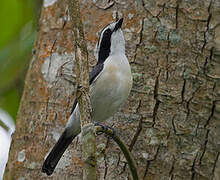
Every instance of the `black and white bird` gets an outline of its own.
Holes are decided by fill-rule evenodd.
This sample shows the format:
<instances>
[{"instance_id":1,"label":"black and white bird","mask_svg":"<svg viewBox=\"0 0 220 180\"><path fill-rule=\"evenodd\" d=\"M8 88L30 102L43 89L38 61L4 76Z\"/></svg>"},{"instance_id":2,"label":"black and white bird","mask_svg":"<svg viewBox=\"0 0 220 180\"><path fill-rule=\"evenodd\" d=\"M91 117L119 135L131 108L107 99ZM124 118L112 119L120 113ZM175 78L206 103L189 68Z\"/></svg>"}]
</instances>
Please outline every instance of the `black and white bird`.
<instances>
[{"instance_id":1,"label":"black and white bird","mask_svg":"<svg viewBox=\"0 0 220 180\"><path fill-rule=\"evenodd\" d=\"M93 69L90 74L90 96L92 108L92 120L97 122L101 122L108 119L110 117L124 104L130 92L132 85L132 78L131 69L127 58L125 54L125 42L123 34L121 27L123 22L123 18L115 22L111 23L106 26L102 31L97 45L98 61L96 65ZM52 174L58 162L69 145L77 135L81 132L80 119L79 109L78 105L77 100L75 100L72 111L63 133L47 157L43 164L42 171L48 175Z\"/></svg>"}]
</instances>

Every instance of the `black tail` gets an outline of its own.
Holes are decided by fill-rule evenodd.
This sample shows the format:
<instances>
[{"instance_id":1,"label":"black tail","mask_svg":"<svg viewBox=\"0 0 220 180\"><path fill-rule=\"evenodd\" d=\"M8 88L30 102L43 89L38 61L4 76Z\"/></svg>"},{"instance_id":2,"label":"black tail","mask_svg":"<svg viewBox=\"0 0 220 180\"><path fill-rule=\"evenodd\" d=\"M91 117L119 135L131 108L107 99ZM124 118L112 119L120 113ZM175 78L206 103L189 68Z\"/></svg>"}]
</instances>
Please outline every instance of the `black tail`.
<instances>
[{"instance_id":1,"label":"black tail","mask_svg":"<svg viewBox=\"0 0 220 180\"><path fill-rule=\"evenodd\" d=\"M51 175L53 172L57 164L65 151L69 145L73 140L76 136L67 136L67 134L66 129L61 136L58 141L55 145L52 150L47 157L43 164L42 168L42 172L48 174L46 175Z\"/></svg>"}]
</instances>

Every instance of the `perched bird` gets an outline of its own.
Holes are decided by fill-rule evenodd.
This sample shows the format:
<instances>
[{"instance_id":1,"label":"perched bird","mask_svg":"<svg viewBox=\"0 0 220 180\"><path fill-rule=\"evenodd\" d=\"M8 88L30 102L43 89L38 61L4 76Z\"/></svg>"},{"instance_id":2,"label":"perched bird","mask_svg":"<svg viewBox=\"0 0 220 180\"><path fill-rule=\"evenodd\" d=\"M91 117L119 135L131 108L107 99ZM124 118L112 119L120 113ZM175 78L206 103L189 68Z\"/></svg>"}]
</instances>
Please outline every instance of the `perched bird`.
<instances>
[{"instance_id":1,"label":"perched bird","mask_svg":"<svg viewBox=\"0 0 220 180\"><path fill-rule=\"evenodd\" d=\"M106 120L110 117L123 105L127 98L130 92L132 85L132 76L130 66L127 58L125 54L125 42L123 34L121 27L123 22L123 18L122 18L116 22L113 22L107 25L102 31L100 35L97 47L98 62L91 72L90 75L90 95L92 110L91 116L93 121L100 122ZM79 109L78 104L76 99L75 101L69 119L67 123L64 131L58 141L53 148L47 157L43 164L42 171L48 175L52 174L58 162L69 145L77 135L81 132L80 119Z\"/></svg>"}]
</instances>

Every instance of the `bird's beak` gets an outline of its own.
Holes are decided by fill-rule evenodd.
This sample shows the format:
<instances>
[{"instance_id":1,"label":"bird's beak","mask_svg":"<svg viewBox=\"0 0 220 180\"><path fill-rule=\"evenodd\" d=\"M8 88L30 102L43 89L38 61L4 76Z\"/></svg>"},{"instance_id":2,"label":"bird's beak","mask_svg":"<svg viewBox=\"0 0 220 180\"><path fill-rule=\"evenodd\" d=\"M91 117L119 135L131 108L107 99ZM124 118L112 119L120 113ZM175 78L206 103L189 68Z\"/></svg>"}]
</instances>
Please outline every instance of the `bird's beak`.
<instances>
[{"instance_id":1,"label":"bird's beak","mask_svg":"<svg viewBox=\"0 0 220 180\"><path fill-rule=\"evenodd\" d=\"M114 31L116 31L121 28L123 22L123 18L121 18L121 19L117 21L115 26Z\"/></svg>"}]
</instances>

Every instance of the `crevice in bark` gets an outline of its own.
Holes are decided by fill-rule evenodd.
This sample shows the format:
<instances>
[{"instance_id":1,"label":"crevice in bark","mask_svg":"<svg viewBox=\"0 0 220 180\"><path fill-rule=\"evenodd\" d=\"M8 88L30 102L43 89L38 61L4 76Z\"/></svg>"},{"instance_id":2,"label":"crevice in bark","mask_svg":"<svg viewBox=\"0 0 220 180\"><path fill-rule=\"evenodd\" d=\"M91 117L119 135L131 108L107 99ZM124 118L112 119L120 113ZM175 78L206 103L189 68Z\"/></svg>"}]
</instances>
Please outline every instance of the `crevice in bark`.
<instances>
[{"instance_id":1,"label":"crevice in bark","mask_svg":"<svg viewBox=\"0 0 220 180\"><path fill-rule=\"evenodd\" d=\"M153 38L153 42L155 42L158 32L158 30L156 30L156 32L154 34Z\"/></svg>"},{"instance_id":2,"label":"crevice in bark","mask_svg":"<svg viewBox=\"0 0 220 180\"><path fill-rule=\"evenodd\" d=\"M131 141L130 145L129 146L129 151L131 152L138 138L138 137L140 134L142 130L142 125L143 119L141 115L139 122L136 132L134 136ZM137 108L136 113L139 113L139 110L141 106L141 100L139 100L139 103Z\"/></svg>"},{"instance_id":3,"label":"crevice in bark","mask_svg":"<svg viewBox=\"0 0 220 180\"><path fill-rule=\"evenodd\" d=\"M211 0L209 5L208 10L209 15L207 20L207 24L206 27L207 27L205 32L204 33L204 43L201 50L203 52L205 47L207 43L207 37L206 36L208 35L206 35L209 30L209 26L212 15L211 11L210 11L212 4L212 0Z\"/></svg>"},{"instance_id":4,"label":"crevice in bark","mask_svg":"<svg viewBox=\"0 0 220 180\"><path fill-rule=\"evenodd\" d=\"M160 68L159 71L155 81L154 92L154 100L156 101L155 104L153 111L153 122L152 127L154 127L156 121L157 113L159 108L160 100L158 98L158 94L159 82L160 72Z\"/></svg>"},{"instance_id":5,"label":"crevice in bark","mask_svg":"<svg viewBox=\"0 0 220 180\"><path fill-rule=\"evenodd\" d=\"M169 68L169 56L167 53L166 58L166 76L165 80L166 82L169 78L169 70L168 72ZM168 43L169 41L169 34L168 36ZM168 44L168 50L169 48L169 42Z\"/></svg>"},{"instance_id":6,"label":"crevice in bark","mask_svg":"<svg viewBox=\"0 0 220 180\"><path fill-rule=\"evenodd\" d=\"M187 112L186 119L187 121L190 114L190 109L189 105L190 107L190 102L191 102L195 94L199 88L198 86L194 92L193 91L191 98L186 102L186 106Z\"/></svg>"},{"instance_id":7,"label":"crevice in bark","mask_svg":"<svg viewBox=\"0 0 220 180\"><path fill-rule=\"evenodd\" d=\"M144 18L142 18L141 28L140 33L140 38L139 36L140 39L138 43L136 45L135 50L134 59L132 63L136 63L136 61L137 51L141 44L142 43L143 35L144 22Z\"/></svg>"},{"instance_id":8,"label":"crevice in bark","mask_svg":"<svg viewBox=\"0 0 220 180\"><path fill-rule=\"evenodd\" d=\"M198 134L197 133L199 128L200 122L201 121L199 117L199 120L198 120L195 132L195 136L193 136L193 140L194 142L194 137L197 137Z\"/></svg>"},{"instance_id":9,"label":"crevice in bark","mask_svg":"<svg viewBox=\"0 0 220 180\"><path fill-rule=\"evenodd\" d=\"M195 168L195 164L198 154L199 153L197 153L193 161L192 168L191 166L191 171L192 175L191 176L191 180L194 180L195 178L196 173Z\"/></svg>"},{"instance_id":10,"label":"crevice in bark","mask_svg":"<svg viewBox=\"0 0 220 180\"><path fill-rule=\"evenodd\" d=\"M195 62L198 69L200 69L200 63L198 62L199 54L197 54L195 58ZM196 39L196 38L195 37L195 39ZM196 44L197 44L197 43L196 42Z\"/></svg>"},{"instance_id":11,"label":"crevice in bark","mask_svg":"<svg viewBox=\"0 0 220 180\"><path fill-rule=\"evenodd\" d=\"M171 180L173 179L173 173L175 165L175 161L176 161L175 157L173 155L173 160L171 168L169 173L170 179Z\"/></svg>"},{"instance_id":12,"label":"crevice in bark","mask_svg":"<svg viewBox=\"0 0 220 180\"><path fill-rule=\"evenodd\" d=\"M172 173L170 180L173 180L173 176L174 177Z\"/></svg>"},{"instance_id":13,"label":"crevice in bark","mask_svg":"<svg viewBox=\"0 0 220 180\"><path fill-rule=\"evenodd\" d=\"M49 115L49 114L48 110L50 105L49 101L49 97L47 97L46 104L45 114L46 114L45 120L47 120L47 119Z\"/></svg>"},{"instance_id":14,"label":"crevice in bark","mask_svg":"<svg viewBox=\"0 0 220 180\"><path fill-rule=\"evenodd\" d=\"M184 77L183 82L183 84L181 94L182 104L184 101L184 96L186 83L186 79Z\"/></svg>"},{"instance_id":15,"label":"crevice in bark","mask_svg":"<svg viewBox=\"0 0 220 180\"><path fill-rule=\"evenodd\" d=\"M203 66L203 72L206 76L206 69L208 62L208 57L206 57L205 62Z\"/></svg>"},{"instance_id":16,"label":"crevice in bark","mask_svg":"<svg viewBox=\"0 0 220 180\"><path fill-rule=\"evenodd\" d=\"M116 164L116 169L119 165L120 161L120 158L121 150L118 154L118 160Z\"/></svg>"},{"instance_id":17,"label":"crevice in bark","mask_svg":"<svg viewBox=\"0 0 220 180\"><path fill-rule=\"evenodd\" d=\"M139 123L135 134L132 140L131 141L130 145L129 146L129 151L132 151L135 144L138 138L138 137L140 134L142 130L142 116L139 121Z\"/></svg>"},{"instance_id":18,"label":"crevice in bark","mask_svg":"<svg viewBox=\"0 0 220 180\"><path fill-rule=\"evenodd\" d=\"M106 149L108 148L110 140L110 138L108 138L106 144L104 152L104 160L105 166L104 175L104 179L106 179L108 171L108 165L106 157ZM120 160L120 155L119 158Z\"/></svg>"},{"instance_id":19,"label":"crevice in bark","mask_svg":"<svg viewBox=\"0 0 220 180\"><path fill-rule=\"evenodd\" d=\"M210 50L210 57L209 55L210 62L212 60L214 47L213 46Z\"/></svg>"},{"instance_id":20,"label":"crevice in bark","mask_svg":"<svg viewBox=\"0 0 220 180\"><path fill-rule=\"evenodd\" d=\"M159 108L160 101L158 100L156 100L156 101L153 112L153 124L152 126L153 128L156 122L157 112Z\"/></svg>"},{"instance_id":21,"label":"crevice in bark","mask_svg":"<svg viewBox=\"0 0 220 180\"><path fill-rule=\"evenodd\" d=\"M63 24L62 29L64 29L67 23L68 19L69 12L68 8L66 8L65 13L63 19Z\"/></svg>"},{"instance_id":22,"label":"crevice in bark","mask_svg":"<svg viewBox=\"0 0 220 180\"><path fill-rule=\"evenodd\" d=\"M210 121L212 118L213 117L216 105L216 101L213 101L210 115L208 118L208 120L206 122L205 126L203 127L207 128L208 124L209 126Z\"/></svg>"},{"instance_id":23,"label":"crevice in bark","mask_svg":"<svg viewBox=\"0 0 220 180\"><path fill-rule=\"evenodd\" d=\"M166 58L166 76L165 81L167 81L169 77L169 70L168 72L169 68L169 52L168 53L167 51ZM170 32L168 32L167 38L168 42L167 47L168 51L169 51L170 47Z\"/></svg>"},{"instance_id":24,"label":"crevice in bark","mask_svg":"<svg viewBox=\"0 0 220 180\"><path fill-rule=\"evenodd\" d=\"M150 162L152 161L148 160L146 166L146 168L144 173L143 180L145 178L148 172L150 164Z\"/></svg>"},{"instance_id":25,"label":"crevice in bark","mask_svg":"<svg viewBox=\"0 0 220 180\"><path fill-rule=\"evenodd\" d=\"M162 11L163 13L166 5L166 3L165 3L160 6L157 7L162 7L162 9L156 16L156 17L160 22L160 18L159 17Z\"/></svg>"},{"instance_id":26,"label":"crevice in bark","mask_svg":"<svg viewBox=\"0 0 220 180\"><path fill-rule=\"evenodd\" d=\"M168 140L170 136L171 132L169 129L166 139L167 140Z\"/></svg>"},{"instance_id":27,"label":"crevice in bark","mask_svg":"<svg viewBox=\"0 0 220 180\"><path fill-rule=\"evenodd\" d=\"M205 153L207 144L208 142L208 138L210 131L211 130L207 130L205 138L205 141L203 145L203 150L199 161L199 165L203 164L202 163L202 160Z\"/></svg>"},{"instance_id":28,"label":"crevice in bark","mask_svg":"<svg viewBox=\"0 0 220 180\"><path fill-rule=\"evenodd\" d=\"M213 89L212 89L214 93L216 86L216 81L213 86Z\"/></svg>"},{"instance_id":29,"label":"crevice in bark","mask_svg":"<svg viewBox=\"0 0 220 180\"><path fill-rule=\"evenodd\" d=\"M211 14L211 12L212 0L211 0L209 5L208 10L209 14Z\"/></svg>"},{"instance_id":30,"label":"crevice in bark","mask_svg":"<svg viewBox=\"0 0 220 180\"><path fill-rule=\"evenodd\" d=\"M151 162L156 160L159 153L160 146L159 145L153 158L154 159L148 160L147 161L147 162L144 174L143 179L145 178L148 172Z\"/></svg>"},{"instance_id":31,"label":"crevice in bark","mask_svg":"<svg viewBox=\"0 0 220 180\"><path fill-rule=\"evenodd\" d=\"M162 12L164 12L165 7L165 3L161 6L160 7L162 7L162 9L157 15L153 15L146 7L145 9L145 5L144 0L142 0L142 6L143 6L145 11L152 17L157 18L158 21L161 22L159 16L161 13ZM158 7L159 7L159 6L158 6Z\"/></svg>"},{"instance_id":32,"label":"crevice in bark","mask_svg":"<svg viewBox=\"0 0 220 180\"><path fill-rule=\"evenodd\" d=\"M207 69L207 64L210 63L208 62L212 60L213 56L214 47L213 46L210 50L210 54L209 57L206 57L205 62L203 66L203 73L207 76L208 76L206 71Z\"/></svg>"},{"instance_id":33,"label":"crevice in bark","mask_svg":"<svg viewBox=\"0 0 220 180\"><path fill-rule=\"evenodd\" d=\"M178 28L178 20L179 10L179 6L180 0L178 0L177 3L177 5L175 9L176 9L176 18L175 16L176 20L176 26L175 24L177 30Z\"/></svg>"},{"instance_id":34,"label":"crevice in bark","mask_svg":"<svg viewBox=\"0 0 220 180\"><path fill-rule=\"evenodd\" d=\"M128 162L124 162L124 165L122 171L118 174L120 175L124 173L126 169L127 163Z\"/></svg>"},{"instance_id":35,"label":"crevice in bark","mask_svg":"<svg viewBox=\"0 0 220 180\"><path fill-rule=\"evenodd\" d=\"M214 165L212 171L212 178L210 179L214 180L215 173L216 165L218 161L220 153L220 152L218 152L215 159Z\"/></svg>"},{"instance_id":36,"label":"crevice in bark","mask_svg":"<svg viewBox=\"0 0 220 180\"><path fill-rule=\"evenodd\" d=\"M170 49L170 32L169 30L167 37L167 42L168 40L167 44L168 42L167 46L168 50ZM168 56L168 54L166 55ZM168 53L169 53L169 52L168 51ZM167 58L168 58L169 57L167 57Z\"/></svg>"},{"instance_id":37,"label":"crevice in bark","mask_svg":"<svg viewBox=\"0 0 220 180\"><path fill-rule=\"evenodd\" d=\"M144 0L142 0L142 6L143 6L145 11L151 15L153 17L155 16L145 8L145 4Z\"/></svg>"},{"instance_id":38,"label":"crevice in bark","mask_svg":"<svg viewBox=\"0 0 220 180\"><path fill-rule=\"evenodd\" d=\"M130 146L129 144L129 149L130 153L132 151L135 144L141 132L143 127L142 126L143 118L141 115L139 122L136 132L134 136L131 141ZM136 113L138 113L141 106L141 100L139 100L139 102L138 106L136 110ZM126 169L127 163L125 163L123 169L123 170L120 174L124 173L125 169Z\"/></svg>"},{"instance_id":39,"label":"crevice in bark","mask_svg":"<svg viewBox=\"0 0 220 180\"><path fill-rule=\"evenodd\" d=\"M174 120L176 116L175 114L172 119L172 123L174 134L177 135L175 124Z\"/></svg>"}]
</instances>

